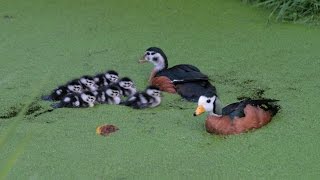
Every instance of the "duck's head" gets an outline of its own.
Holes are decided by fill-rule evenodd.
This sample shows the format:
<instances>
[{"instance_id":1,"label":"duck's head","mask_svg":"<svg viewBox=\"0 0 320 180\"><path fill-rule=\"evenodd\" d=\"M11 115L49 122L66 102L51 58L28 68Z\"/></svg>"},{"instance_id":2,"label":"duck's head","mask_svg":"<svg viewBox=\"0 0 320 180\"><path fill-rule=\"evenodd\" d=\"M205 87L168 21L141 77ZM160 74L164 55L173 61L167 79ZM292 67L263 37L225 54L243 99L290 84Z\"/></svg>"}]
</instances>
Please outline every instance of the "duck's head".
<instances>
[{"instance_id":1,"label":"duck's head","mask_svg":"<svg viewBox=\"0 0 320 180\"><path fill-rule=\"evenodd\" d=\"M193 115L196 116L197 116L205 112L207 112L211 115L213 115L220 116L222 113L222 105L219 99L216 95L203 95L202 97L201 95L198 101L198 105Z\"/></svg>"},{"instance_id":2,"label":"duck's head","mask_svg":"<svg viewBox=\"0 0 320 180\"><path fill-rule=\"evenodd\" d=\"M148 95L155 97L160 97L161 96L161 92L159 88L155 86L148 86L145 91Z\"/></svg>"},{"instance_id":3,"label":"duck's head","mask_svg":"<svg viewBox=\"0 0 320 180\"><path fill-rule=\"evenodd\" d=\"M142 57L139 61L141 63L147 62L151 62L154 66L154 70L157 71L157 72L168 68L168 63L167 58L164 52L160 48L156 47L151 47L147 49Z\"/></svg>"},{"instance_id":4,"label":"duck's head","mask_svg":"<svg viewBox=\"0 0 320 180\"><path fill-rule=\"evenodd\" d=\"M112 82L117 82L119 78L119 74L115 71L114 70L110 70L105 73L105 78L106 78Z\"/></svg>"}]
</instances>

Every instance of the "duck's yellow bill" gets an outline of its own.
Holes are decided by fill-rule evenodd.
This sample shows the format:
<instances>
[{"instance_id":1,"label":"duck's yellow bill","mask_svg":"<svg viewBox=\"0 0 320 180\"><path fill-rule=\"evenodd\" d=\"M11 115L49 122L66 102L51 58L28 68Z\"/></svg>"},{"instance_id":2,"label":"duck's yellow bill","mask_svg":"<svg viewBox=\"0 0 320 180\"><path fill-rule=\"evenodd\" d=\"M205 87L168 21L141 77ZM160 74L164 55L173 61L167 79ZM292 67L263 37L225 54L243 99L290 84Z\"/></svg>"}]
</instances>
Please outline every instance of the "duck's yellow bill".
<instances>
[{"instance_id":1,"label":"duck's yellow bill","mask_svg":"<svg viewBox=\"0 0 320 180\"><path fill-rule=\"evenodd\" d=\"M200 105L199 105L194 113L194 116L197 116L205 112L205 110L204 106Z\"/></svg>"},{"instance_id":2,"label":"duck's yellow bill","mask_svg":"<svg viewBox=\"0 0 320 180\"><path fill-rule=\"evenodd\" d=\"M96 134L101 134L101 126L100 126L96 128Z\"/></svg>"}]
</instances>

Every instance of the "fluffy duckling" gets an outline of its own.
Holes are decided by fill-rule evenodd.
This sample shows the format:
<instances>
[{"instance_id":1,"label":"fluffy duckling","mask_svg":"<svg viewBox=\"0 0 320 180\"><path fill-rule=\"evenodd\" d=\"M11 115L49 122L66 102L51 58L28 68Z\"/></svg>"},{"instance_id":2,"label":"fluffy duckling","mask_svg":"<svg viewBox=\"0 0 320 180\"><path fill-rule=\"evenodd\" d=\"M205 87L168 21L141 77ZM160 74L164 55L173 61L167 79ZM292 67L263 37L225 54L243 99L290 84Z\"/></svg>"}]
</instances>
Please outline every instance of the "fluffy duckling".
<instances>
[{"instance_id":1,"label":"fluffy duckling","mask_svg":"<svg viewBox=\"0 0 320 180\"><path fill-rule=\"evenodd\" d=\"M116 85L120 88L121 92L122 95L126 97L131 96L137 92L136 88L133 81L129 78L128 77L125 77L121 78L121 79L117 81Z\"/></svg>"},{"instance_id":2,"label":"fluffy duckling","mask_svg":"<svg viewBox=\"0 0 320 180\"><path fill-rule=\"evenodd\" d=\"M73 80L64 85L62 85L53 90L49 95L42 96L42 99L45 100L51 101L51 100L55 101L59 101L60 100L66 95L70 93L82 93L84 89L83 88L82 84L80 83L78 79L74 79L76 80Z\"/></svg>"},{"instance_id":3,"label":"fluffy duckling","mask_svg":"<svg viewBox=\"0 0 320 180\"><path fill-rule=\"evenodd\" d=\"M97 91L92 92L96 95L97 99L97 102L103 104L120 104L121 100L121 91L118 86L112 84L110 85L99 88Z\"/></svg>"},{"instance_id":4,"label":"fluffy duckling","mask_svg":"<svg viewBox=\"0 0 320 180\"><path fill-rule=\"evenodd\" d=\"M132 96L129 97L123 104L127 106L129 106L135 109L139 109L150 108L158 106L161 102L161 92L158 87L153 86L149 86L142 92L137 92Z\"/></svg>"},{"instance_id":5,"label":"fluffy duckling","mask_svg":"<svg viewBox=\"0 0 320 180\"><path fill-rule=\"evenodd\" d=\"M49 100L58 101L68 94L73 93L81 93L84 91L95 91L98 89L98 85L95 82L93 78L93 77L87 75L82 77L78 79L75 79L66 83L65 85L62 85L53 90L49 95L42 96L42 99L45 100Z\"/></svg>"},{"instance_id":6,"label":"fluffy duckling","mask_svg":"<svg viewBox=\"0 0 320 180\"><path fill-rule=\"evenodd\" d=\"M209 113L206 120L205 125L207 132L215 134L226 135L243 133L253 129L257 129L267 124L271 121L272 117L276 115L280 108L279 106L274 103L279 100L267 99L257 99L259 100L246 99L239 102L234 103L230 104L223 108L218 98L214 95L207 96L201 96L198 102L198 106L193 116L197 116L205 112Z\"/></svg>"},{"instance_id":7,"label":"fluffy duckling","mask_svg":"<svg viewBox=\"0 0 320 180\"><path fill-rule=\"evenodd\" d=\"M94 80L96 84L100 87L109 85L109 84L117 82L119 78L119 76L117 72L113 70L110 70L105 73L101 73L94 76Z\"/></svg>"},{"instance_id":8,"label":"fluffy duckling","mask_svg":"<svg viewBox=\"0 0 320 180\"><path fill-rule=\"evenodd\" d=\"M52 107L55 108L64 108L62 107L71 108L80 108L93 107L96 102L96 98L95 94L89 91L84 91L86 92L78 93L74 93L68 94L62 98L62 100L58 103L52 104Z\"/></svg>"},{"instance_id":9,"label":"fluffy duckling","mask_svg":"<svg viewBox=\"0 0 320 180\"><path fill-rule=\"evenodd\" d=\"M98 86L95 81L93 77L88 75L84 75L86 76L82 76L79 80L79 81L81 84L83 88L84 89L88 91L96 91L98 88Z\"/></svg>"}]
</instances>

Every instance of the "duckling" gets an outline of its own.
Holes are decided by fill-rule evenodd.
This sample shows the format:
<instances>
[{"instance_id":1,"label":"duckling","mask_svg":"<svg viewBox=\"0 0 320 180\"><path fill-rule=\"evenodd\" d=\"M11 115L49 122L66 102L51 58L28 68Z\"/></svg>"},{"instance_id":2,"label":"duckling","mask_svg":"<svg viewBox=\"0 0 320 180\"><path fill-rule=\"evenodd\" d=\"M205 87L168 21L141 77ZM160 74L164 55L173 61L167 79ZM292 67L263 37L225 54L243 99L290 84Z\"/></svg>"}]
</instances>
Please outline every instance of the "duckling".
<instances>
[{"instance_id":1,"label":"duckling","mask_svg":"<svg viewBox=\"0 0 320 180\"><path fill-rule=\"evenodd\" d=\"M192 65L186 64L182 64L178 65L168 68L168 62L167 57L164 52L160 48L156 47L151 47L146 50L144 55L139 61L140 63L149 62L153 64L154 68L151 73L148 80L150 84L159 87L161 91L172 93L177 93L185 99L196 103L201 95L210 92L216 94L216 89L209 81L208 76L204 74L196 67Z\"/></svg>"},{"instance_id":2,"label":"duckling","mask_svg":"<svg viewBox=\"0 0 320 180\"><path fill-rule=\"evenodd\" d=\"M77 80L79 79L74 79L76 80L73 80L64 85L62 85L53 90L50 95L41 96L43 100L47 100L51 101L51 100L55 101L59 101L60 100L66 95L70 93L82 93L84 89L83 90L82 84Z\"/></svg>"},{"instance_id":3,"label":"duckling","mask_svg":"<svg viewBox=\"0 0 320 180\"><path fill-rule=\"evenodd\" d=\"M133 81L129 78L128 77L125 77L121 78L121 79L117 81L116 85L120 88L121 92L122 95L126 97L131 96L137 92L137 90L135 86Z\"/></svg>"},{"instance_id":4,"label":"duckling","mask_svg":"<svg viewBox=\"0 0 320 180\"><path fill-rule=\"evenodd\" d=\"M54 108L64 108L62 107L71 108L80 108L93 107L96 102L96 97L94 93L89 91L84 91L86 92L78 93L74 93L68 94L62 98L62 100L58 103L57 103L50 105Z\"/></svg>"},{"instance_id":5,"label":"duckling","mask_svg":"<svg viewBox=\"0 0 320 180\"><path fill-rule=\"evenodd\" d=\"M97 91L92 92L96 95L97 99L97 102L103 104L120 104L121 100L121 91L119 87L113 84L99 88Z\"/></svg>"},{"instance_id":6,"label":"duckling","mask_svg":"<svg viewBox=\"0 0 320 180\"><path fill-rule=\"evenodd\" d=\"M110 70L105 73L101 73L94 76L94 80L96 84L100 87L110 85L108 84L114 83L118 81L119 76L117 72L113 70Z\"/></svg>"},{"instance_id":7,"label":"duckling","mask_svg":"<svg viewBox=\"0 0 320 180\"><path fill-rule=\"evenodd\" d=\"M83 87L83 89L87 90L88 91L96 91L98 88L98 86L95 81L93 77L88 75L84 75L86 76L82 76L79 80L79 81Z\"/></svg>"},{"instance_id":8,"label":"duckling","mask_svg":"<svg viewBox=\"0 0 320 180\"><path fill-rule=\"evenodd\" d=\"M142 92L137 92L133 95L128 98L123 104L127 106L129 106L135 109L137 109L152 108L158 106L161 102L161 92L159 88L154 86L149 86Z\"/></svg>"},{"instance_id":9,"label":"duckling","mask_svg":"<svg viewBox=\"0 0 320 180\"><path fill-rule=\"evenodd\" d=\"M222 108L220 100L214 95L207 95L199 97L198 106L193 116L197 116L205 112L209 112L205 125L207 132L215 134L226 135L235 134L239 134L253 129L257 129L269 123L272 119L272 117L276 115L280 108L281 107L274 103L279 100L267 99L256 99L258 100L247 99L227 105L226 107Z\"/></svg>"}]
</instances>

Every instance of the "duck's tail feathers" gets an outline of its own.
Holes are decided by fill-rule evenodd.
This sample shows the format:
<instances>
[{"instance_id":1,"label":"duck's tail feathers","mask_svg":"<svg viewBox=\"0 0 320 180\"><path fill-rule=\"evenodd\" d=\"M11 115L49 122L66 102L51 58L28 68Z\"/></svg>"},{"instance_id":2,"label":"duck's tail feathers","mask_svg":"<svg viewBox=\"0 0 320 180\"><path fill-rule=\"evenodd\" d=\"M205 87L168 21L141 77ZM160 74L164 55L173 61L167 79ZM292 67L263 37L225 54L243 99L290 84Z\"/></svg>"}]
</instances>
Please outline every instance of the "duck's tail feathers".
<instances>
[{"instance_id":1,"label":"duck's tail feathers","mask_svg":"<svg viewBox=\"0 0 320 180\"><path fill-rule=\"evenodd\" d=\"M55 104L51 104L51 107L54 109L58 108L62 108L63 107L62 103L53 103Z\"/></svg>"},{"instance_id":2,"label":"duck's tail feathers","mask_svg":"<svg viewBox=\"0 0 320 180\"><path fill-rule=\"evenodd\" d=\"M40 97L42 98L40 99L47 101L52 101L53 100L51 96L52 95L44 95Z\"/></svg>"},{"instance_id":3,"label":"duck's tail feathers","mask_svg":"<svg viewBox=\"0 0 320 180\"><path fill-rule=\"evenodd\" d=\"M208 78L195 78L191 79L181 79L183 80L176 79L172 80L172 83L175 85L184 83L195 82L204 81L208 81Z\"/></svg>"},{"instance_id":4,"label":"duck's tail feathers","mask_svg":"<svg viewBox=\"0 0 320 180\"><path fill-rule=\"evenodd\" d=\"M258 106L263 109L267 111L270 111L272 114L272 116L276 115L279 111L281 108L282 107L275 102L277 102L280 100L272 99L263 99L253 100L249 99L248 101L249 103L250 104L254 106Z\"/></svg>"}]
</instances>

